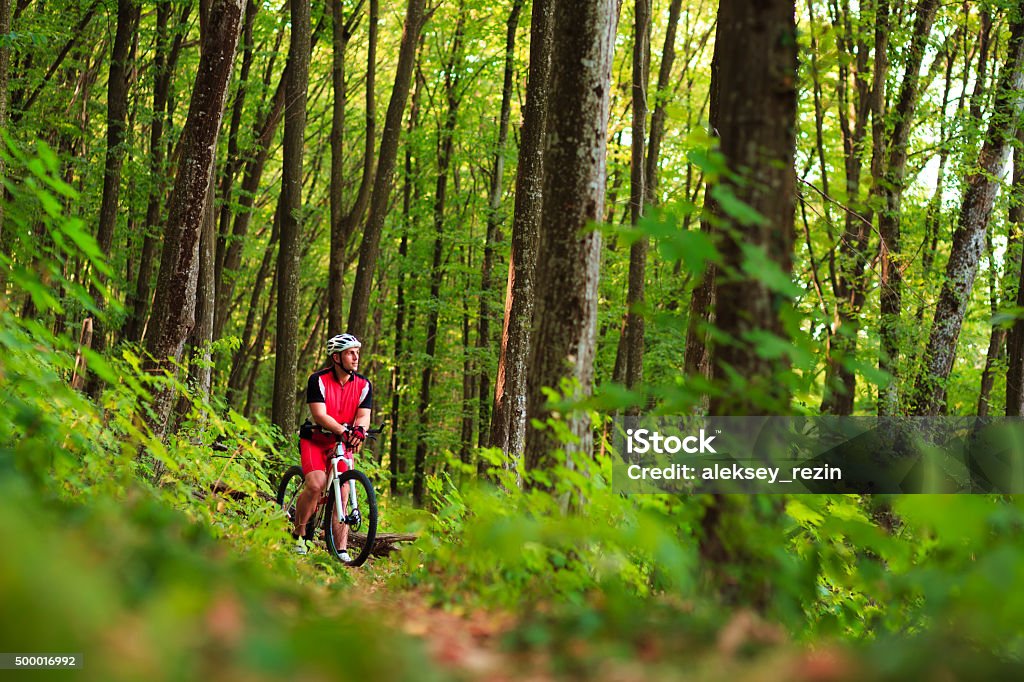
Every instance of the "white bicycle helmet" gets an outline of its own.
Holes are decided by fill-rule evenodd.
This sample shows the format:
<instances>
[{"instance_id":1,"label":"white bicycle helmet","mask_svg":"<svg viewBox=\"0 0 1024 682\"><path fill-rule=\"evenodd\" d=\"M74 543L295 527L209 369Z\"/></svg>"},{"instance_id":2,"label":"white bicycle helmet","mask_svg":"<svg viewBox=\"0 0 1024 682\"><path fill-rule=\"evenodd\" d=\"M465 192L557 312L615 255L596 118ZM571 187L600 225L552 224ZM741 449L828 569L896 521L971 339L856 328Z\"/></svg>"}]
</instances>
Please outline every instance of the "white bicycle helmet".
<instances>
[{"instance_id":1,"label":"white bicycle helmet","mask_svg":"<svg viewBox=\"0 0 1024 682\"><path fill-rule=\"evenodd\" d=\"M361 342L355 336L346 333L332 337L327 343L326 348L328 356L345 351L350 348L361 348Z\"/></svg>"}]
</instances>

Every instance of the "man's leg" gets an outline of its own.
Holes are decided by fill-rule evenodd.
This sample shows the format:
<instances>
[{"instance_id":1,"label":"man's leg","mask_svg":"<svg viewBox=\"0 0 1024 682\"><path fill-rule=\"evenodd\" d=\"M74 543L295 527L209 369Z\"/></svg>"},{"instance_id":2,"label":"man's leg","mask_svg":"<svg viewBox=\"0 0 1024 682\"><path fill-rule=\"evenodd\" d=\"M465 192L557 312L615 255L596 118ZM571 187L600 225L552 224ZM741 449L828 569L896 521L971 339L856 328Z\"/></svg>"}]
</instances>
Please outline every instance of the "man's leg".
<instances>
[{"instance_id":1,"label":"man's leg","mask_svg":"<svg viewBox=\"0 0 1024 682\"><path fill-rule=\"evenodd\" d=\"M305 527L317 504L326 483L326 471L314 470L305 475L305 486L298 498L296 504L295 533L301 537L305 534Z\"/></svg>"}]
</instances>

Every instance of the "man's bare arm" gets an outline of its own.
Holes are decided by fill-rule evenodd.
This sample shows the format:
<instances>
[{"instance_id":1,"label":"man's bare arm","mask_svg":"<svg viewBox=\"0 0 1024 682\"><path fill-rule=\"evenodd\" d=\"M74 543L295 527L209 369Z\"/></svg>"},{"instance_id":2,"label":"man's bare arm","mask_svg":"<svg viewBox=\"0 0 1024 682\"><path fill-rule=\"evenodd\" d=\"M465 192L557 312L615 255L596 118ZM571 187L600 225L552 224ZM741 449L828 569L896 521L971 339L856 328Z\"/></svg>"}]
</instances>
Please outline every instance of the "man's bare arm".
<instances>
[{"instance_id":1,"label":"man's bare arm","mask_svg":"<svg viewBox=\"0 0 1024 682\"><path fill-rule=\"evenodd\" d=\"M313 403L308 403L309 408L313 419L318 425L336 435L342 436L344 429L342 424L327 414L326 407L326 403L318 402ZM367 423L369 423L368 418L367 414Z\"/></svg>"},{"instance_id":2,"label":"man's bare arm","mask_svg":"<svg viewBox=\"0 0 1024 682\"><path fill-rule=\"evenodd\" d=\"M353 425L358 426L362 426L363 428L368 430L370 426L371 410L370 408L358 408L355 415Z\"/></svg>"}]
</instances>

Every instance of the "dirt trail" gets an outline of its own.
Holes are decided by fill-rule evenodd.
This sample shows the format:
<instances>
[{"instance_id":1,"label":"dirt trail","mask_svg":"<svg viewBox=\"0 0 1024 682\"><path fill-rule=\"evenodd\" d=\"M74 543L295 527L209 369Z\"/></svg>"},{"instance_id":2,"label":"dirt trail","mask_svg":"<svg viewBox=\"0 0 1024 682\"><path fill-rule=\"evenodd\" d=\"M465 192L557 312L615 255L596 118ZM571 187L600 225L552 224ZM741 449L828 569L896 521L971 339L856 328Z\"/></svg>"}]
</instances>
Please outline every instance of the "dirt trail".
<instances>
[{"instance_id":1,"label":"dirt trail","mask_svg":"<svg viewBox=\"0 0 1024 682\"><path fill-rule=\"evenodd\" d=\"M364 571L356 576L360 598L392 628L422 641L436 667L456 679L498 682L521 680L541 682L563 679L626 682L657 680L757 681L820 682L861 679L857 664L844 649L825 645L812 650L789 643L779 626L768 624L750 611L737 611L717 635L715 642L705 650L679 656L680 651L673 651L672 640L681 633L665 632L645 641L635 655L624 658L612 654L599 643L571 637L559 644L566 651L556 651L551 644L518 649L510 643L521 640L516 631L524 621L513 613L454 605L436 606L426 590L411 589L398 591L388 586L382 577ZM748 656L752 649L760 653Z\"/></svg>"}]
</instances>

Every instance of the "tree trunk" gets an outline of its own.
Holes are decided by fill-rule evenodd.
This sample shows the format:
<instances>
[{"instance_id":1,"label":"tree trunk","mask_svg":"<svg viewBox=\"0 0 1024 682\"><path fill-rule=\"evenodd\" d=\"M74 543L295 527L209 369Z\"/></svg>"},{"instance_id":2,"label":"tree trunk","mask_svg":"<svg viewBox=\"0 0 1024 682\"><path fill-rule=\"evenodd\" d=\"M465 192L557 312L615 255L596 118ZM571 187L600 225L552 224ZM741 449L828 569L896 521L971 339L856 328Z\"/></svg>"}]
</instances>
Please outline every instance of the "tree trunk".
<instances>
[{"instance_id":1,"label":"tree trunk","mask_svg":"<svg viewBox=\"0 0 1024 682\"><path fill-rule=\"evenodd\" d=\"M860 29L856 35L837 39L837 45L840 50L837 107L843 143L846 200L849 208L845 212L843 232L838 248L839 258L830 257L830 279L835 299L832 327L829 331L826 374L821 411L826 414L849 415L853 413L856 387L856 374L844 363L847 359L855 357L859 330L859 315L867 295L867 265L870 260L866 250L873 225L864 216L868 210L861 198L862 157L867 130L867 122L877 95L880 108L887 62L884 52L888 34L883 30L876 32L875 91L869 82L867 29ZM861 9L862 17L873 21L872 9L870 5ZM842 20L834 7L833 24L837 28ZM823 159L821 159L823 177L826 172ZM855 79L851 90L850 78ZM851 110L853 114L852 126L850 119Z\"/></svg>"},{"instance_id":2,"label":"tree trunk","mask_svg":"<svg viewBox=\"0 0 1024 682\"><path fill-rule=\"evenodd\" d=\"M701 282L693 290L689 304L684 355L684 372L687 377L711 378L711 355L709 327L715 324L715 283L717 268L709 263L705 267ZM710 222L707 217L702 217L700 227L701 231L706 234L711 234ZM705 211L709 210L711 203L706 194L705 203ZM702 407L707 408L705 397Z\"/></svg>"},{"instance_id":3,"label":"tree trunk","mask_svg":"<svg viewBox=\"0 0 1024 682\"><path fill-rule=\"evenodd\" d=\"M712 373L710 337L709 328L715 324L715 313L717 268L713 264L708 263L699 284L693 290L689 304L684 352L684 372L687 377L699 377L706 380L710 380ZM717 135L719 131L720 93L720 82L712 77L709 94L709 126L711 135ZM705 189L704 207L700 222L700 231L709 237L712 233L711 216L714 210L714 203L710 198L710 183ZM718 72L719 52L717 42L711 65L712 74ZM703 412L708 408L707 396L703 395L699 407ZM716 33L721 30L720 19L716 24Z\"/></svg>"},{"instance_id":4,"label":"tree trunk","mask_svg":"<svg viewBox=\"0 0 1024 682\"><path fill-rule=\"evenodd\" d=\"M408 0L404 31L401 42L394 86L386 115L367 220L359 253L359 259L350 306L347 331L357 336L364 335L368 316L370 296L381 234L388 209L404 109L409 93L420 31L425 20L424 13L425 0Z\"/></svg>"},{"instance_id":5,"label":"tree trunk","mask_svg":"<svg viewBox=\"0 0 1024 682\"><path fill-rule=\"evenodd\" d=\"M269 327L269 323L276 301L277 278L272 279L267 302L262 315L261 322L253 347L257 351L265 347ZM259 368L263 361L262 354L257 352L254 357L246 382L247 388L245 407L245 417L250 418L253 412L255 389Z\"/></svg>"},{"instance_id":6,"label":"tree trunk","mask_svg":"<svg viewBox=\"0 0 1024 682\"><path fill-rule=\"evenodd\" d=\"M185 32L182 28L185 24L191 11L191 3L186 4L178 23L177 34L172 44L168 46L167 26L172 8L169 3L158 3L157 8L157 30L154 60L153 115L150 132L150 147L149 162L151 184L147 205L145 231L134 293L129 299L130 310L124 333L126 339L133 342L142 342L146 326L146 315L150 305L153 268L159 247L162 217L161 208L166 199L166 189L165 146L171 146L164 138L164 130L171 123L167 108L172 78L175 71Z\"/></svg>"},{"instance_id":7,"label":"tree trunk","mask_svg":"<svg viewBox=\"0 0 1024 682\"><path fill-rule=\"evenodd\" d=\"M902 310L902 270L905 266L901 261L901 226L902 196L904 191L909 137L919 98L920 69L932 24L937 10L938 0L921 0L917 7L913 35L898 99L894 113L894 128L890 139L884 176L875 178L883 205L878 214L879 233L881 241L880 339L881 351L880 368L889 373L893 378L879 399L879 414L895 414L898 408L900 315Z\"/></svg>"},{"instance_id":8,"label":"tree trunk","mask_svg":"<svg viewBox=\"0 0 1024 682\"><path fill-rule=\"evenodd\" d=\"M568 397L581 399L591 393L596 336L597 298L602 235L586 226L603 218L611 68L618 8L615 0L595 0L589 3L555 3L552 34L557 37L552 50L550 87L547 92L548 114L545 147L544 174L536 304L536 336L529 362L528 416L542 422L551 416L542 388L549 387L562 392L565 379L572 383ZM572 467L572 451L588 457L592 449L590 422L587 414L567 414L568 428L579 441L564 445L566 460L559 462L552 451L562 445L555 440L551 430L527 429L526 460L528 469L548 469L561 463Z\"/></svg>"},{"instance_id":9,"label":"tree trunk","mask_svg":"<svg viewBox=\"0 0 1024 682\"><path fill-rule=\"evenodd\" d=\"M996 374L996 366L1002 359L1004 351L1007 331L998 327L992 329L983 372L976 411L977 417L987 417L991 411L991 392L994 386Z\"/></svg>"},{"instance_id":10,"label":"tree trunk","mask_svg":"<svg viewBox=\"0 0 1024 682\"><path fill-rule=\"evenodd\" d=\"M260 265L255 278L247 309L246 321L241 336L241 343L233 356L228 383L228 399L231 403L238 398L245 383L245 361L260 349L264 332L262 328L258 331L256 339L252 339L256 321L256 317L263 288L268 281L271 285L271 291L267 301L276 299L276 268L273 261L274 247L278 241L280 228L279 211L275 211L271 234ZM269 314L264 314L262 325L266 325Z\"/></svg>"},{"instance_id":11,"label":"tree trunk","mask_svg":"<svg viewBox=\"0 0 1024 682\"><path fill-rule=\"evenodd\" d=\"M1007 335L1006 407L1005 412L1007 416L1024 416L1024 317L1017 317ZM1010 230L1018 232L1024 229L1024 127L1019 127L1016 134L1017 142L1013 150L1014 158L1012 188L1009 216ZM1015 300L1015 304L1019 311L1024 308L1024 238L1017 237L1018 246L1015 253L1008 249L1008 257L1015 257L1018 276Z\"/></svg>"},{"instance_id":12,"label":"tree trunk","mask_svg":"<svg viewBox=\"0 0 1024 682\"><path fill-rule=\"evenodd\" d=\"M725 392L710 401L710 414L758 414L787 411L790 403L785 381L779 381L778 373L785 371L785 359L771 360L756 352L757 341L749 335L766 333L785 339L780 316L783 294L770 288L763 280L741 275L750 246L759 250L787 276L791 271L794 236L795 177L793 167L795 145L797 49L794 0L771 0L754 13L745 0L722 0L719 10L712 88L719 110L711 117L716 120L726 167L746 181L722 180L735 197L760 214L760 218L745 222L719 215L731 228L722 232L719 248L723 264L716 277L716 327L731 340L713 347L713 376Z\"/></svg>"},{"instance_id":13,"label":"tree trunk","mask_svg":"<svg viewBox=\"0 0 1024 682\"><path fill-rule=\"evenodd\" d=\"M198 394L204 400L209 400L212 381L212 363L211 347L213 340L214 308L215 301L214 266L216 235L216 218L214 208L214 185L212 181L207 197L200 242L196 310L196 325L191 338L193 353L189 371Z\"/></svg>"},{"instance_id":14,"label":"tree trunk","mask_svg":"<svg viewBox=\"0 0 1024 682\"><path fill-rule=\"evenodd\" d=\"M204 42L188 114L181 136L181 159L168 209L168 218L153 315L154 328L148 338L146 367L151 370L164 369L174 374L176 362L180 360L183 345L195 322L195 294L198 277L198 250L205 195L211 182L217 138L225 107L231 70L238 39L245 0L214 0L210 13L209 30ZM154 432L164 436L174 391L164 384L154 393Z\"/></svg>"},{"instance_id":15,"label":"tree trunk","mask_svg":"<svg viewBox=\"0 0 1024 682\"><path fill-rule=\"evenodd\" d=\"M491 426L490 445L502 449L507 456L518 458L525 450L527 399L527 372L532 339L537 249L542 202L544 145L553 41L553 0L533 0L531 27L530 61L516 184L514 214L500 356L495 385L495 402Z\"/></svg>"},{"instance_id":16,"label":"tree trunk","mask_svg":"<svg viewBox=\"0 0 1024 682\"><path fill-rule=\"evenodd\" d=\"M461 407L462 411L459 457L462 463L469 464L471 460L471 452L474 442L473 436L475 412L474 407L474 402L478 397L476 390L476 375L472 358L470 305L468 297L462 297L462 315L463 319L462 330L463 367L462 378L463 382ZM462 264L468 274L472 255L471 251L462 258ZM466 285L467 291L472 286L467 280Z\"/></svg>"},{"instance_id":17,"label":"tree trunk","mask_svg":"<svg viewBox=\"0 0 1024 682\"><path fill-rule=\"evenodd\" d=\"M0 41L0 130L7 130L8 112L8 87L10 56L10 47L6 41ZM11 0L0 0L0 35L7 36L11 31ZM0 191L0 248L4 243L4 202ZM0 187L2 187L6 174L3 157L0 155ZM4 275L0 275L0 286L4 281Z\"/></svg>"},{"instance_id":18,"label":"tree trunk","mask_svg":"<svg viewBox=\"0 0 1024 682\"><path fill-rule=\"evenodd\" d=\"M97 239L97 243L104 255L109 256L113 243L119 209L119 202L122 166L124 161L130 68L129 64L131 48L139 19L139 6L132 0L118 0L117 24L108 79L107 106L107 143ZM95 319L94 348L98 353L106 349L106 322L101 315ZM92 286L91 295L101 309L105 305L100 287ZM90 381L90 393L96 394L102 384L94 375ZM98 271L94 276L99 283L105 282L106 276Z\"/></svg>"},{"instance_id":19,"label":"tree trunk","mask_svg":"<svg viewBox=\"0 0 1024 682\"><path fill-rule=\"evenodd\" d=\"M331 334L341 333L343 322L343 297L344 275L347 268L346 255L350 236L361 219L367 205L373 173L373 154L375 138L375 84L378 7L378 0L369 0L369 14L367 58L365 132L362 176L356 198L349 214L345 216L342 193L344 174L345 82L345 53L355 17L346 25L342 20L342 2L332 3L334 56L332 82L335 94L330 142L331 146L330 206L331 240L328 286L328 327Z\"/></svg>"},{"instance_id":20,"label":"tree trunk","mask_svg":"<svg viewBox=\"0 0 1024 682\"><path fill-rule=\"evenodd\" d=\"M657 89L654 96L655 104L651 117L649 143L647 153L645 176L645 200L650 206L660 202L657 196L658 178L658 167L661 144L664 134L672 73L676 53L675 46L677 27L681 12L682 0L672 0L669 9L669 14L662 54L662 60L659 66Z\"/></svg>"},{"instance_id":21,"label":"tree trunk","mask_svg":"<svg viewBox=\"0 0 1024 682\"><path fill-rule=\"evenodd\" d=\"M392 496L399 495L399 476L406 470L405 462L399 451L399 442L398 438L401 398L405 390L405 383L403 367L407 359L405 351L405 340L406 330L412 328L412 321L407 319L407 304L405 298L405 288L408 251L409 231L414 226L413 205L419 198L418 186L416 182L411 147L407 145L405 150L403 196L403 225L399 253L393 373L392 384L391 433L389 446L390 460L390 491ZM409 134L419 126L419 105L422 88L424 84L422 77L417 77L416 84L412 96L408 126Z\"/></svg>"},{"instance_id":22,"label":"tree trunk","mask_svg":"<svg viewBox=\"0 0 1024 682\"><path fill-rule=\"evenodd\" d=\"M392 404L390 421L391 425L389 451L390 495L395 498L399 493L399 477L402 468L399 448L398 433L402 392L404 393L402 365L406 359L403 353L406 309L405 296L405 274L400 270L396 304L395 345L391 387ZM404 265L408 251L408 223L404 226L399 251L400 264ZM407 222L409 219L410 213L408 209L403 213ZM409 166L407 151L407 171ZM412 180L406 179L407 184Z\"/></svg>"},{"instance_id":23,"label":"tree trunk","mask_svg":"<svg viewBox=\"0 0 1024 682\"><path fill-rule=\"evenodd\" d=\"M943 145L939 153L939 161L935 187L925 215L925 234L921 245L922 257L921 277L925 281L931 281L936 249L938 244L940 221L942 214L942 198L944 193L947 162L950 154L949 146ZM949 51L947 55L947 61L940 117L939 140L946 140L950 119L946 114L949 102L953 76L953 69L956 62L956 51ZM921 299L915 312L915 320L918 325L923 324L925 303Z\"/></svg>"},{"instance_id":24,"label":"tree trunk","mask_svg":"<svg viewBox=\"0 0 1024 682\"><path fill-rule=\"evenodd\" d=\"M233 292L241 261L242 249L252 217L254 201L270 151L272 143L284 111L286 85L289 71L286 66L272 101L271 107L257 133L256 147L246 164L241 187L239 206L235 211L231 238L224 248L225 253L219 269L217 281L217 298L215 324L215 336L219 338L229 316ZM275 221L279 221L279 216L275 213Z\"/></svg>"},{"instance_id":25,"label":"tree trunk","mask_svg":"<svg viewBox=\"0 0 1024 682\"><path fill-rule=\"evenodd\" d=\"M422 374L418 412L419 430L414 462L413 501L415 506L422 507L424 502L426 453L428 445L426 435L429 429L430 417L428 413L436 349L440 303L440 289L443 273L442 269L444 218L446 208L448 176L454 148L454 134L459 103L458 78L462 68L462 54L463 32L466 12L464 6L460 6L459 20L455 30L450 58L444 70L448 109L438 142L438 171L433 212L435 233L431 273L430 304L426 327L425 364Z\"/></svg>"},{"instance_id":26,"label":"tree trunk","mask_svg":"<svg viewBox=\"0 0 1024 682\"><path fill-rule=\"evenodd\" d=\"M1001 173L1006 164L1021 112L1021 102L1018 92L1024 85L1024 19L1019 12L1013 15L1008 55L997 87L994 109L978 159L978 171L969 176L946 270L946 275L934 316L925 357L925 365L918 376L914 389L913 415L938 415L945 402L946 382L952 369L957 342L971 294Z\"/></svg>"},{"instance_id":27,"label":"tree trunk","mask_svg":"<svg viewBox=\"0 0 1024 682\"><path fill-rule=\"evenodd\" d=\"M242 249L247 237L255 200L273 141L285 110L285 99L290 70L286 64L266 113L258 118L254 129L255 145L245 166L238 207L235 211L232 231L222 259L218 255L217 300L214 333L215 338L220 338L231 311L232 297L241 262ZM268 89L275 61L271 58L270 65L266 70L263 85ZM309 41L311 51L316 46L322 22L318 24ZM281 219L275 212L275 222Z\"/></svg>"},{"instance_id":28,"label":"tree trunk","mask_svg":"<svg viewBox=\"0 0 1024 682\"><path fill-rule=\"evenodd\" d=\"M272 413L272 422L286 435L294 430L296 418L297 326L297 309L299 290L299 259L302 235L301 208L302 175L306 121L306 108L310 55L310 0L291 0L291 32L286 90L285 128L283 146L282 183L280 202L280 240L277 273L277 304L275 373Z\"/></svg>"},{"instance_id":29,"label":"tree trunk","mask_svg":"<svg viewBox=\"0 0 1024 682\"><path fill-rule=\"evenodd\" d=\"M214 322L211 332L216 339L220 337L228 311L216 309L218 303L228 308L228 301L219 295L219 290L224 288L224 262L227 250L234 210L233 189L238 174L245 166L239 145L239 134L248 93L250 89L249 76L252 66L255 48L253 41L253 28L259 8L259 3L249 3L247 7L242 30L241 42L243 53L237 88L234 97L228 136L227 155L222 167L219 192L220 196L220 208L216 231L216 240L214 252Z\"/></svg>"},{"instance_id":30,"label":"tree trunk","mask_svg":"<svg viewBox=\"0 0 1024 682\"><path fill-rule=\"evenodd\" d=\"M786 340L780 317L786 294L771 289L764 280L744 274L743 263L756 248L787 277L791 273L794 236L795 175L793 167L795 149L797 60L795 0L775 0L759 3L755 13L747 0L721 0L712 70L711 120L719 135L724 164L734 175L725 176L719 185L760 215L744 221L728 214L714 200L715 190L709 185L705 201L719 218L721 267L716 269L714 285L716 327L729 341L711 346L711 371L721 393L710 398L708 411L711 415L786 413L789 408L788 383L779 376L788 371L785 358L772 360L757 354L758 336L766 334ZM717 587L727 597L750 587L733 577L737 568L753 560L744 555L743 538L726 537L730 517L744 512L735 497L713 494L701 520L700 555L709 565ZM757 602L764 596L754 593Z\"/></svg>"},{"instance_id":31,"label":"tree trunk","mask_svg":"<svg viewBox=\"0 0 1024 682\"><path fill-rule=\"evenodd\" d=\"M494 245L502 241L501 228L505 218L501 208L501 203L505 156L511 107L516 35L524 0L514 0L506 26L505 61L498 135L491 175L490 194L485 247L481 276L481 294L478 317L478 330L476 344L478 350L477 361L481 363L477 376L479 403L478 445L484 448L490 435L490 368L481 362L491 345L490 321L493 315L491 300L493 273Z\"/></svg>"},{"instance_id":32,"label":"tree trunk","mask_svg":"<svg viewBox=\"0 0 1024 682\"><path fill-rule=\"evenodd\" d=\"M647 110L647 89L650 52L649 44L650 40L651 9L649 0L635 0L634 46L632 64L632 117L631 140L630 213L631 226L637 227L644 210L644 200L646 196L645 159L645 134ZM625 344L623 375L618 380L631 389L643 380L644 320L643 314L648 238L644 235L631 245L624 329L619 345ZM639 406L635 406L628 411L635 415L639 410Z\"/></svg>"}]
</instances>

